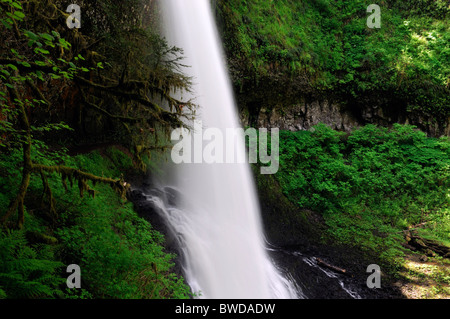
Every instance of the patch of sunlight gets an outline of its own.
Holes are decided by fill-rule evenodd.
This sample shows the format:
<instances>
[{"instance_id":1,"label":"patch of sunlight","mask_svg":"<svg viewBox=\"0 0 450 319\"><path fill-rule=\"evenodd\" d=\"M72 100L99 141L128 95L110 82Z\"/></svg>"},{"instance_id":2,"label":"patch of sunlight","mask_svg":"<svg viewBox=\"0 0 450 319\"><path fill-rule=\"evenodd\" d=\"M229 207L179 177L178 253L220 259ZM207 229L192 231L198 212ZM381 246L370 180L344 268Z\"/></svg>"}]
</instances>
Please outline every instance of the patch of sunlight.
<instances>
[{"instance_id":1,"label":"patch of sunlight","mask_svg":"<svg viewBox=\"0 0 450 319\"><path fill-rule=\"evenodd\" d=\"M428 43L427 37L418 34L414 32L411 36L412 39L414 44L423 45L425 46L429 44Z\"/></svg>"},{"instance_id":2,"label":"patch of sunlight","mask_svg":"<svg viewBox=\"0 0 450 319\"><path fill-rule=\"evenodd\" d=\"M430 262L424 262L420 261L415 258L407 259L405 261L404 266L405 270L401 274L409 281L405 284L401 285L400 289L405 296L410 299L450 299L450 268L448 264L434 259Z\"/></svg>"},{"instance_id":3,"label":"patch of sunlight","mask_svg":"<svg viewBox=\"0 0 450 319\"><path fill-rule=\"evenodd\" d=\"M402 53L401 54L397 60L395 64L395 69L401 73L404 73L407 66L411 64L413 59L412 58L409 54L406 49L402 49Z\"/></svg>"}]
</instances>

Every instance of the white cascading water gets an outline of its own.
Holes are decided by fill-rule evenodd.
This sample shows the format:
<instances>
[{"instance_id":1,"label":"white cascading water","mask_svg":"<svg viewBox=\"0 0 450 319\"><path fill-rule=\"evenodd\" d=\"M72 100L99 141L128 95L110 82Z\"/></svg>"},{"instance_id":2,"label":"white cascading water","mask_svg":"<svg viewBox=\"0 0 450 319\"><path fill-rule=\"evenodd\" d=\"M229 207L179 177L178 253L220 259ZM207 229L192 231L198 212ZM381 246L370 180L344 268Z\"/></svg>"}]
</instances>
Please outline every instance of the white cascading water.
<instances>
[{"instance_id":1,"label":"white cascading water","mask_svg":"<svg viewBox=\"0 0 450 319\"><path fill-rule=\"evenodd\" d=\"M260 217L259 207L249 165L245 164L180 164L173 167L176 178L175 187L183 197L176 205L169 205L157 196L147 196L160 210L178 240L183 253L183 266L185 278L193 291L201 298L237 298L241 299L300 298L301 292L281 274L267 254ZM186 59L182 62L190 67L182 71L193 77L196 102L199 106L196 118L201 120L204 128L212 127L223 130L240 127L231 87L224 63L221 45L209 0L161 0L165 35L169 43L183 49ZM245 151L241 139L236 147L236 151Z\"/></svg>"}]
</instances>

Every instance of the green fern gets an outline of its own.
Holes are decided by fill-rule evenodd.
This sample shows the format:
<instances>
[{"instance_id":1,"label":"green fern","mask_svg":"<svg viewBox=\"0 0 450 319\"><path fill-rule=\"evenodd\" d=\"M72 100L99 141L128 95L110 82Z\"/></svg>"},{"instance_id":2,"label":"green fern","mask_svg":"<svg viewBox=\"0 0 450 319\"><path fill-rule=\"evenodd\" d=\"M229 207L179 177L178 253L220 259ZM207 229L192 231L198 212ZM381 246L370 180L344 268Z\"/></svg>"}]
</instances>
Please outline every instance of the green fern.
<instances>
[{"instance_id":1,"label":"green fern","mask_svg":"<svg viewBox=\"0 0 450 319\"><path fill-rule=\"evenodd\" d=\"M46 247L40 246L30 247L26 239L24 231L2 231L0 234L0 258L2 262L0 265L0 298L51 298L62 293L58 288L64 281L64 279L56 275L59 268L62 267L62 263L52 260L53 256Z\"/></svg>"}]
</instances>

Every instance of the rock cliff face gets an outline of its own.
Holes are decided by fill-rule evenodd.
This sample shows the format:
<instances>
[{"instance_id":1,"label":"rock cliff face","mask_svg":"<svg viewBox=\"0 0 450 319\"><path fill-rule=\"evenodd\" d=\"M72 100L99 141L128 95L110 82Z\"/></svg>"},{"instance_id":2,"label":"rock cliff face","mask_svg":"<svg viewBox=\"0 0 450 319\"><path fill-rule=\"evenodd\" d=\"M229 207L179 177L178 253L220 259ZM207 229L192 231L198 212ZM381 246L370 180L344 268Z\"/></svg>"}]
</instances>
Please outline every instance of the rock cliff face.
<instances>
[{"instance_id":1,"label":"rock cliff face","mask_svg":"<svg viewBox=\"0 0 450 319\"><path fill-rule=\"evenodd\" d=\"M288 130L293 131L302 130L306 130L319 123L324 123L337 130L348 131L359 125L357 118L337 104L324 100L326 101L314 101L310 103L306 102L293 105L288 107L267 109L262 107L256 117L256 123L258 127L263 127L272 128L276 127L282 130ZM243 114L241 119L245 126L250 124L250 117Z\"/></svg>"},{"instance_id":2,"label":"rock cliff face","mask_svg":"<svg viewBox=\"0 0 450 319\"><path fill-rule=\"evenodd\" d=\"M277 105L272 107L267 103L262 103L261 107L248 108L247 105L253 105L243 102L238 97L238 103L240 107L241 120L243 125L255 125L258 127L277 128L290 131L307 130L319 123L323 123L336 130L348 132L357 127L368 124L375 124L385 126L389 126L395 123L406 124L411 124L416 126L431 136L437 137L445 135L450 137L450 119L440 119L434 121L424 115L421 115L406 111L406 107L400 102L381 97L374 103L375 97L369 97L367 101L347 102L345 103L334 101L330 99L300 99L300 102L291 104L287 106L283 105Z\"/></svg>"}]
</instances>

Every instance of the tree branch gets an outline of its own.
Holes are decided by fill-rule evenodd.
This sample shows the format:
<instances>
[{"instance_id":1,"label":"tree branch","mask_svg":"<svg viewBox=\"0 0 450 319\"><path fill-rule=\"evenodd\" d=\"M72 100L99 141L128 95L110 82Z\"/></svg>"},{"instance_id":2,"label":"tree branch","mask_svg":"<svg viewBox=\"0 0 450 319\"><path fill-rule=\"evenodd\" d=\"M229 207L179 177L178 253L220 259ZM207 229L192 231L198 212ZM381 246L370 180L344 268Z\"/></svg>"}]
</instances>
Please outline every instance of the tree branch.
<instances>
[{"instance_id":1,"label":"tree branch","mask_svg":"<svg viewBox=\"0 0 450 319\"><path fill-rule=\"evenodd\" d=\"M24 221L24 199L29 185L33 164L31 158L31 145L32 141L31 136L31 130L28 118L23 103L16 103L19 110L19 123L21 127L26 133L25 138L27 139L22 143L23 157L23 163L22 180L17 195L11 202L6 213L1 219L1 223L4 224L11 215L17 210L18 212L18 227L22 228ZM18 92L14 87L7 87L12 101L19 101L20 99Z\"/></svg>"},{"instance_id":2,"label":"tree branch","mask_svg":"<svg viewBox=\"0 0 450 319\"><path fill-rule=\"evenodd\" d=\"M75 80L82 84L87 85L98 90L110 93L110 94L132 100L140 104L149 108L153 111L153 116L162 121L163 121L172 126L180 126L184 125L180 119L174 114L163 109L157 104L152 102L145 96L131 92L121 91L116 85L112 86L105 86L91 81L79 76L75 76Z\"/></svg>"},{"instance_id":3,"label":"tree branch","mask_svg":"<svg viewBox=\"0 0 450 319\"><path fill-rule=\"evenodd\" d=\"M124 197L130 185L122 179L115 179L102 177L74 168L61 165L51 166L39 164L33 164L32 171L35 172L39 172L43 171L51 173L55 172L61 174L63 182L68 178L71 183L74 179L78 181L78 185L80 189L80 195L83 196L84 191L89 191L87 192L94 197L95 191L91 189L86 183L87 180L91 180L94 184L99 183L107 184L116 191L122 196Z\"/></svg>"}]
</instances>

